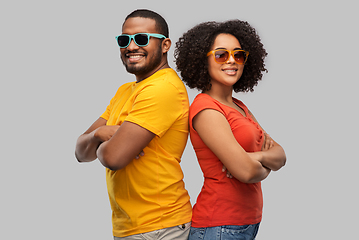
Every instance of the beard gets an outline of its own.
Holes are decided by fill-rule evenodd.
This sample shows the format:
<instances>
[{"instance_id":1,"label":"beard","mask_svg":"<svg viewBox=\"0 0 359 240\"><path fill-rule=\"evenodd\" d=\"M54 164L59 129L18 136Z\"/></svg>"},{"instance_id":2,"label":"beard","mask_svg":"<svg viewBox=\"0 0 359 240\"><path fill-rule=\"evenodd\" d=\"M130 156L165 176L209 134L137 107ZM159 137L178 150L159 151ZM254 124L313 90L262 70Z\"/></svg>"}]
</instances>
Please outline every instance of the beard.
<instances>
[{"instance_id":1,"label":"beard","mask_svg":"<svg viewBox=\"0 0 359 240\"><path fill-rule=\"evenodd\" d=\"M139 64L137 63L133 64L129 64L128 65L126 61L125 62L122 55L121 59L126 69L126 71L132 74L137 75L145 75L153 70L158 67L162 60L162 49L159 47L157 51L153 53L153 55L148 59L146 59L150 56L147 54L145 56L145 64ZM135 53L138 51L136 51L131 52L129 51L125 53Z\"/></svg>"}]
</instances>

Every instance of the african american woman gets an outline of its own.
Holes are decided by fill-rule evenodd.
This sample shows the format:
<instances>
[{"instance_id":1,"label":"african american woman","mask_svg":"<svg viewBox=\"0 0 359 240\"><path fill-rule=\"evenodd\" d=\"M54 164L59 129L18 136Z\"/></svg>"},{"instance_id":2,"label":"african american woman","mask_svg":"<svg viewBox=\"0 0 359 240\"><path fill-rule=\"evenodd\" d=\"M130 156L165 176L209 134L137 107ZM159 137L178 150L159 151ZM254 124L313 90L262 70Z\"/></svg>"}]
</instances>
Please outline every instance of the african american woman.
<instances>
[{"instance_id":1,"label":"african american woman","mask_svg":"<svg viewBox=\"0 0 359 240\"><path fill-rule=\"evenodd\" d=\"M231 20L224 22L207 22L199 24L185 33L176 44L175 55L175 62L184 82L191 88L195 88L201 91L196 97L190 107L189 123L190 127L190 138L200 166L204 176L204 183L193 209L192 223L189 240L202 239L208 240L217 239L255 239L262 217L263 200L261 187L261 183L272 171L276 171L285 165L286 157L283 148L266 134L245 104L232 96L233 92L245 92L252 91L262 77L262 73L266 71L264 60L267 54L255 29L246 22L238 20Z\"/></svg>"}]
</instances>

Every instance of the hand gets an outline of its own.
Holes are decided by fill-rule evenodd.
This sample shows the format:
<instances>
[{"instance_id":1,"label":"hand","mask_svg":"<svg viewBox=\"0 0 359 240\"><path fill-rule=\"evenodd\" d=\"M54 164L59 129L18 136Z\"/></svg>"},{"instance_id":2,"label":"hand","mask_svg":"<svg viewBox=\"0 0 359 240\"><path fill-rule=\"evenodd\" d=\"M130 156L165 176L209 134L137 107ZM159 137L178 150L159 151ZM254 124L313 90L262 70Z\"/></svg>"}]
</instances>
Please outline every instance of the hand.
<instances>
[{"instance_id":1,"label":"hand","mask_svg":"<svg viewBox=\"0 0 359 240\"><path fill-rule=\"evenodd\" d=\"M223 164L222 171L223 172L225 172L227 170L227 174L225 175L229 178L233 178L232 174L228 171L225 166Z\"/></svg>"},{"instance_id":2,"label":"hand","mask_svg":"<svg viewBox=\"0 0 359 240\"><path fill-rule=\"evenodd\" d=\"M270 135L265 132L264 133L264 141L262 147L262 149L260 150L265 151L270 149L274 146L274 142L273 140L270 136Z\"/></svg>"},{"instance_id":3,"label":"hand","mask_svg":"<svg viewBox=\"0 0 359 240\"><path fill-rule=\"evenodd\" d=\"M106 126L102 126L96 129L94 133L94 137L101 141L101 142L105 142L111 139L111 138L119 128L121 126L117 125L111 125L113 126L104 125Z\"/></svg>"}]
</instances>

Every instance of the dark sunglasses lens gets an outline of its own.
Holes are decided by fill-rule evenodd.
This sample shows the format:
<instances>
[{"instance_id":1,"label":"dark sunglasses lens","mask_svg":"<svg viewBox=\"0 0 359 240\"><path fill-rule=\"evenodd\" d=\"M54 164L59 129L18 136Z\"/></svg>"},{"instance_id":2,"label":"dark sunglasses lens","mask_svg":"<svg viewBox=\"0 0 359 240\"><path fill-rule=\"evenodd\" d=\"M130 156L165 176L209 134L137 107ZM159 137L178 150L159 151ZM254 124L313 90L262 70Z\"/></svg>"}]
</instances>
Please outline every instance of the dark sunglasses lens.
<instances>
[{"instance_id":1,"label":"dark sunglasses lens","mask_svg":"<svg viewBox=\"0 0 359 240\"><path fill-rule=\"evenodd\" d=\"M227 51L219 50L220 51L216 51L215 54L215 58L217 62L222 63L226 62L228 59L229 54L228 53Z\"/></svg>"},{"instance_id":2,"label":"dark sunglasses lens","mask_svg":"<svg viewBox=\"0 0 359 240\"><path fill-rule=\"evenodd\" d=\"M117 38L118 44L120 47L126 47L129 43L129 38L130 40L129 36L120 36Z\"/></svg>"},{"instance_id":3,"label":"dark sunglasses lens","mask_svg":"<svg viewBox=\"0 0 359 240\"><path fill-rule=\"evenodd\" d=\"M238 51L234 53L234 58L237 63L243 63L245 60L245 53L241 51Z\"/></svg>"},{"instance_id":4,"label":"dark sunglasses lens","mask_svg":"<svg viewBox=\"0 0 359 240\"><path fill-rule=\"evenodd\" d=\"M136 34L134 37L135 41L138 46L146 46L148 43L148 36L145 34Z\"/></svg>"}]
</instances>

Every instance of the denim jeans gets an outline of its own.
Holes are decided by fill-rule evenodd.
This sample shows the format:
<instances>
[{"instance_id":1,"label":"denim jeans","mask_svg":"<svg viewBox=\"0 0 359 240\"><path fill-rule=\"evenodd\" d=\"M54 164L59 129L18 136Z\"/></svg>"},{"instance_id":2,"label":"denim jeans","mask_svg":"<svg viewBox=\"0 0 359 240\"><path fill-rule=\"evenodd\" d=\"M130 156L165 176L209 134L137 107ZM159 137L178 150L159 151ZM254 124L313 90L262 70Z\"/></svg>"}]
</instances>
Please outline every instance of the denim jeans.
<instances>
[{"instance_id":1,"label":"denim jeans","mask_svg":"<svg viewBox=\"0 0 359 240\"><path fill-rule=\"evenodd\" d=\"M188 240L254 240L258 232L259 227L260 223L256 224L239 226L232 225L213 227L201 228L197 228L191 227Z\"/></svg>"}]
</instances>

